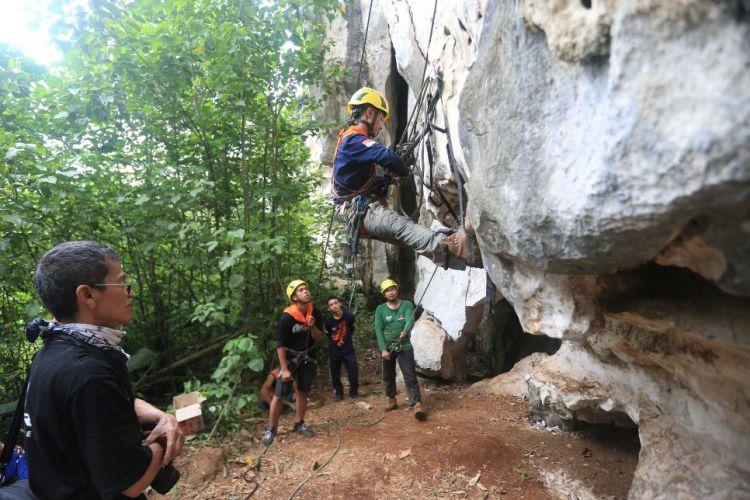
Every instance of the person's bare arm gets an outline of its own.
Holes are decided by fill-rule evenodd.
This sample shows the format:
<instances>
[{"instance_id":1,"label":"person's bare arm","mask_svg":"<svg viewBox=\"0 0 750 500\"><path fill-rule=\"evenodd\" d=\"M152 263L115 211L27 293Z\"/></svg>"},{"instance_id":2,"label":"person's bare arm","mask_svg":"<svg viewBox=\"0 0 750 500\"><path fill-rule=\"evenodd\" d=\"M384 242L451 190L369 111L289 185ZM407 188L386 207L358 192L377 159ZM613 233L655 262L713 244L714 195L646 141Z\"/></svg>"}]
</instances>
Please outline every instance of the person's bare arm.
<instances>
[{"instance_id":1,"label":"person's bare arm","mask_svg":"<svg viewBox=\"0 0 750 500\"><path fill-rule=\"evenodd\" d=\"M315 324L315 318L311 317L308 320L307 324L310 328L311 333L313 338L316 342L322 340L323 336L324 336L322 332Z\"/></svg>"},{"instance_id":2,"label":"person's bare arm","mask_svg":"<svg viewBox=\"0 0 750 500\"><path fill-rule=\"evenodd\" d=\"M152 452L152 457L151 462L143 476L127 489L121 493L124 495L131 498L138 497L153 481L156 475L163 465L164 449L161 444L155 442L148 445Z\"/></svg>"},{"instance_id":3,"label":"person's bare arm","mask_svg":"<svg viewBox=\"0 0 750 500\"><path fill-rule=\"evenodd\" d=\"M163 465L168 464L174 458L180 455L183 447L185 437L180 429L174 416L160 410L143 400L136 398L134 406L138 421L141 426L152 426L153 428L143 444L150 445L160 440L164 440Z\"/></svg>"},{"instance_id":4,"label":"person's bare arm","mask_svg":"<svg viewBox=\"0 0 750 500\"><path fill-rule=\"evenodd\" d=\"M313 325L311 328L311 332L312 336L315 341L319 341L323 339L324 335L322 331Z\"/></svg>"}]
</instances>

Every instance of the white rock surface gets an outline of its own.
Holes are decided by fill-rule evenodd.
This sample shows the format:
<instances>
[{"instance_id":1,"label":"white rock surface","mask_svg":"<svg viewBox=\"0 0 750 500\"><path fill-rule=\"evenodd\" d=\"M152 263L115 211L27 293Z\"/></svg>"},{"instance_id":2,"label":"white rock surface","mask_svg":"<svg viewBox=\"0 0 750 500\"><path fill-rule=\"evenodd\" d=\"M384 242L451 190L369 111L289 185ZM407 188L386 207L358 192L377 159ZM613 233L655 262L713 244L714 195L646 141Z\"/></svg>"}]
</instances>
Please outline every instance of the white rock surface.
<instances>
[{"instance_id":1,"label":"white rock surface","mask_svg":"<svg viewBox=\"0 0 750 500\"><path fill-rule=\"evenodd\" d=\"M466 272L436 267L429 259L420 256L417 261L418 280L415 295L415 303L421 300L421 304L425 311L437 319L449 338L455 341L459 339L467 322L467 309L481 305L485 297L486 289L486 272L482 269L472 269Z\"/></svg>"},{"instance_id":2,"label":"white rock surface","mask_svg":"<svg viewBox=\"0 0 750 500\"><path fill-rule=\"evenodd\" d=\"M435 319L427 315L417 321L411 335L411 342L414 347L414 353L416 362L419 368L433 372L440 372L442 364L443 349L444 345L449 339L445 331Z\"/></svg>"},{"instance_id":3,"label":"white rock surface","mask_svg":"<svg viewBox=\"0 0 750 500\"><path fill-rule=\"evenodd\" d=\"M417 364L420 369L448 380L464 380L467 376L465 359L468 338L462 338L464 334L474 333L479 326L479 313L485 297L486 289L486 273L481 269L474 269L467 272L444 269L436 266L427 258L419 257L417 261L418 279L415 295L415 303L422 305L424 312L412 331L411 340L414 347Z\"/></svg>"}]
</instances>

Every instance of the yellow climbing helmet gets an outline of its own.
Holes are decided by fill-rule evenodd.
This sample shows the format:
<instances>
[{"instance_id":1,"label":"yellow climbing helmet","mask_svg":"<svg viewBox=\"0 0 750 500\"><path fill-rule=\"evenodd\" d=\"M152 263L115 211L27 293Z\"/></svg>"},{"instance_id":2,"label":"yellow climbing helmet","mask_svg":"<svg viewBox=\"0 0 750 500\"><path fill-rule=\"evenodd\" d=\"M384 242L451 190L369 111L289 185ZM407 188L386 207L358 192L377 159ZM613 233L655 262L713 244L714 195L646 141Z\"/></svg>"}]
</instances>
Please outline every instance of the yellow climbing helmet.
<instances>
[{"instance_id":1,"label":"yellow climbing helmet","mask_svg":"<svg viewBox=\"0 0 750 500\"><path fill-rule=\"evenodd\" d=\"M292 300L292 296L298 287L302 285L307 285L306 281L301 280L297 279L299 280L294 280L289 283L286 288L286 294L291 303Z\"/></svg>"},{"instance_id":2,"label":"yellow climbing helmet","mask_svg":"<svg viewBox=\"0 0 750 500\"><path fill-rule=\"evenodd\" d=\"M395 286L398 288L398 284L393 280L389 278L383 281L380 285L379 289L381 294L385 294L383 293L389 288Z\"/></svg>"},{"instance_id":3,"label":"yellow climbing helmet","mask_svg":"<svg viewBox=\"0 0 750 500\"><path fill-rule=\"evenodd\" d=\"M389 112L389 104L385 97L377 90L368 87L364 87L360 89L352 96L347 105L347 111L350 116L352 113L352 107L357 105L368 104L384 112L384 120L388 120L390 115Z\"/></svg>"}]
</instances>

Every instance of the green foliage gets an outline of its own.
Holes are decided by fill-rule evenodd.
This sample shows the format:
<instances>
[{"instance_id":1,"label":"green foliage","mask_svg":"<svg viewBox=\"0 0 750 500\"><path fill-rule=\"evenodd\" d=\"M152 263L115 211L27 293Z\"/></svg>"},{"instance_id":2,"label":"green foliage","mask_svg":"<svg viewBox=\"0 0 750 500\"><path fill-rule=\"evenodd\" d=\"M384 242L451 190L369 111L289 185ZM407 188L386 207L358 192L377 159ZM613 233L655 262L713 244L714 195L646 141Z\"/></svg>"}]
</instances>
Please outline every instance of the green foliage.
<instances>
[{"instance_id":1,"label":"green foliage","mask_svg":"<svg viewBox=\"0 0 750 500\"><path fill-rule=\"evenodd\" d=\"M48 71L0 45L0 294L0 359L5 380L18 380L33 351L22 336L24 322L43 312L33 293L33 269L42 254L60 241L91 238L116 248L136 292L134 321L129 326L124 348L134 353L145 347L157 355L143 358L137 371L151 396L177 390L184 379L205 380L213 372L212 393L219 400L239 376L249 380L268 363L273 325L284 301L283 286L291 277L317 278L322 249L315 241L323 217L324 201L312 194L320 181L319 167L310 162L304 137L321 126L311 115L329 89L339 84L342 69L326 63L324 20L334 14L337 0L248 2L243 0L100 0L62 19L54 28L65 51L64 62ZM251 327L258 335L236 338L225 346L221 359L212 354L178 369L172 376L149 381L147 369L159 370L226 335ZM252 397L252 384L241 384L236 406L247 407ZM19 383L0 387L10 397Z\"/></svg>"},{"instance_id":2,"label":"green foliage","mask_svg":"<svg viewBox=\"0 0 750 500\"><path fill-rule=\"evenodd\" d=\"M514 472L518 475L519 479L521 482L534 479L534 476L529 473L530 472L525 471L522 467L517 466L514 468Z\"/></svg>"},{"instance_id":3,"label":"green foliage","mask_svg":"<svg viewBox=\"0 0 750 500\"><path fill-rule=\"evenodd\" d=\"M209 410L208 423L210 424L223 413L224 430L234 430L238 428L240 416L249 412L253 412L258 399L257 394L252 391L237 389L253 380L258 375L263 373L264 365L264 351L259 349L252 335L247 335L227 341L223 349L223 356L212 376L210 382L202 382L195 379L184 382L184 392L199 391L207 398L206 406Z\"/></svg>"}]
</instances>

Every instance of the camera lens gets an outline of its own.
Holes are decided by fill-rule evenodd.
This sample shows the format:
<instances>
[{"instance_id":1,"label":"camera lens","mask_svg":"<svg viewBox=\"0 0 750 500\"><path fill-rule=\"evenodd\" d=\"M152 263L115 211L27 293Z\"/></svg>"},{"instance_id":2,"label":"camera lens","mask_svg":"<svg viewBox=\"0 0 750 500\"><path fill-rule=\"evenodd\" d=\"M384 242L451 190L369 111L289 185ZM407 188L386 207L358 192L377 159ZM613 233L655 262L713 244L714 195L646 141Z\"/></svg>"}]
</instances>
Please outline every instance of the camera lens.
<instances>
[{"instance_id":1,"label":"camera lens","mask_svg":"<svg viewBox=\"0 0 750 500\"><path fill-rule=\"evenodd\" d=\"M170 491L178 481L180 477L179 471L174 467L170 463L159 470L151 484L151 487L157 492L162 495L164 495Z\"/></svg>"}]
</instances>

